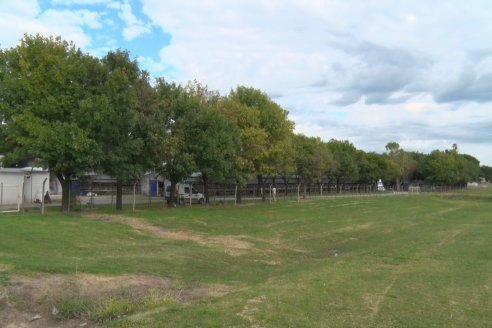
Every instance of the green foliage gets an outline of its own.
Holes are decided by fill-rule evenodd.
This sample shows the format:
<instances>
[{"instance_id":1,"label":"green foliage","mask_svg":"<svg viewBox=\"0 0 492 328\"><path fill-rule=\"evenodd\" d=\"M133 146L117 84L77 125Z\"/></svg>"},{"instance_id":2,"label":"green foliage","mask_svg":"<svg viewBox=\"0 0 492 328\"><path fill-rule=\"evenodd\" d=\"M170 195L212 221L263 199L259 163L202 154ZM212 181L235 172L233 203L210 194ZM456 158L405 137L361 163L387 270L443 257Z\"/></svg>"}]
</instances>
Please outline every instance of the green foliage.
<instances>
[{"instance_id":1,"label":"green foliage","mask_svg":"<svg viewBox=\"0 0 492 328\"><path fill-rule=\"evenodd\" d=\"M363 183L376 183L380 179L386 182L391 182L397 179L400 173L399 168L395 162L391 160L387 157L381 154L371 153L365 153L362 151L358 151L359 181Z\"/></svg>"},{"instance_id":2,"label":"green foliage","mask_svg":"<svg viewBox=\"0 0 492 328\"><path fill-rule=\"evenodd\" d=\"M338 191L341 183L354 181L357 180L359 173L359 168L357 162L357 151L353 144L347 140L341 141L333 139L328 142L328 146L330 150L333 155L334 161L333 165L329 168L328 173L333 179L336 182Z\"/></svg>"},{"instance_id":3,"label":"green foliage","mask_svg":"<svg viewBox=\"0 0 492 328\"><path fill-rule=\"evenodd\" d=\"M488 182L492 181L492 167L488 166L481 166L480 169L481 170L480 175L485 178Z\"/></svg>"},{"instance_id":4,"label":"green foliage","mask_svg":"<svg viewBox=\"0 0 492 328\"><path fill-rule=\"evenodd\" d=\"M230 106L228 109L232 111L239 111L239 113L232 113L231 115L236 121L243 132L243 143L245 152L243 158L250 162L254 168L256 175L267 174L277 174L291 164L286 164L283 151L291 144L289 139L292 137L294 124L288 118L288 112L282 108L268 97L265 93L257 89L239 86L229 94L230 101L240 104L236 106Z\"/></svg>"},{"instance_id":5,"label":"green foliage","mask_svg":"<svg viewBox=\"0 0 492 328\"><path fill-rule=\"evenodd\" d=\"M429 155L424 157L419 167L419 174L431 183L448 185L457 184L463 184L467 182L479 180L478 179L480 171L479 161L473 157L468 155L461 155L454 151L443 151L435 150Z\"/></svg>"},{"instance_id":6,"label":"green foliage","mask_svg":"<svg viewBox=\"0 0 492 328\"><path fill-rule=\"evenodd\" d=\"M84 318L89 318L91 313L95 313L94 312L97 306L96 302L94 300L75 298L63 298L55 303L55 307L58 311L57 316L59 318L65 319Z\"/></svg>"},{"instance_id":7,"label":"green foliage","mask_svg":"<svg viewBox=\"0 0 492 328\"><path fill-rule=\"evenodd\" d=\"M387 154L388 158L395 164L398 169L398 173L395 177L397 188L399 190L401 181L406 180L417 170L417 162L413 157L411 153L407 152L400 148L399 144L395 142L389 142L386 146Z\"/></svg>"},{"instance_id":8,"label":"green foliage","mask_svg":"<svg viewBox=\"0 0 492 328\"><path fill-rule=\"evenodd\" d=\"M322 177L330 168L333 163L333 159L330 151L327 145L320 140L319 138L307 137L303 135L296 135L294 139L295 141L295 152L296 174L301 177L304 181L309 182L319 181Z\"/></svg>"},{"instance_id":9,"label":"green foliage","mask_svg":"<svg viewBox=\"0 0 492 328\"><path fill-rule=\"evenodd\" d=\"M8 163L26 159L35 159L42 165L50 168L60 179L64 188L63 201L63 208L68 209L68 194L66 181L73 175L96 166L102 154L101 149L86 128L90 113L83 110L82 104L95 96L99 87L99 61L88 54L84 54L72 44L59 38L25 35L19 46L2 51L0 59L2 70L0 85L0 116L3 122L1 135L5 138L2 147Z\"/></svg>"},{"instance_id":10,"label":"green foliage","mask_svg":"<svg viewBox=\"0 0 492 328\"><path fill-rule=\"evenodd\" d=\"M98 306L95 310L93 314L91 314L91 318L100 321L105 321L115 319L128 314L134 313L137 308L137 306L132 300L128 299L124 299L110 298Z\"/></svg>"},{"instance_id":11,"label":"green foliage","mask_svg":"<svg viewBox=\"0 0 492 328\"><path fill-rule=\"evenodd\" d=\"M3 286L10 286L12 284L11 280L10 273L6 271L0 271L0 285Z\"/></svg>"},{"instance_id":12,"label":"green foliage","mask_svg":"<svg viewBox=\"0 0 492 328\"><path fill-rule=\"evenodd\" d=\"M143 296L128 295L127 297L121 296L117 297L113 296L106 299L92 299L80 297L69 297L58 300L54 305L57 310L57 317L63 319L69 319L82 318L100 322L110 321L140 311L148 311L175 303L174 298L168 295L163 293L157 288L152 288Z\"/></svg>"}]
</instances>

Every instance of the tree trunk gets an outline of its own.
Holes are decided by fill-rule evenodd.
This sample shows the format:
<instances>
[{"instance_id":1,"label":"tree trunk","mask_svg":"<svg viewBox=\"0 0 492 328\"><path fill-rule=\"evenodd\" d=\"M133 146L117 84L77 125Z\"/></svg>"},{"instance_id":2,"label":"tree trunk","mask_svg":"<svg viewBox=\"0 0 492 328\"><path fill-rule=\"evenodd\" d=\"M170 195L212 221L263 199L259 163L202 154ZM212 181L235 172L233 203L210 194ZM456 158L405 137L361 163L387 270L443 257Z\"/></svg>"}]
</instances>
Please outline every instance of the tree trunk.
<instances>
[{"instance_id":1,"label":"tree trunk","mask_svg":"<svg viewBox=\"0 0 492 328\"><path fill-rule=\"evenodd\" d=\"M396 181L396 191L399 192L400 190L400 178L397 178Z\"/></svg>"},{"instance_id":2,"label":"tree trunk","mask_svg":"<svg viewBox=\"0 0 492 328\"><path fill-rule=\"evenodd\" d=\"M238 187L237 191L236 200L237 203L242 203L242 195L243 189L242 187Z\"/></svg>"},{"instance_id":3,"label":"tree trunk","mask_svg":"<svg viewBox=\"0 0 492 328\"><path fill-rule=\"evenodd\" d=\"M69 212L70 210L70 194L71 184L70 175L66 175L59 173L55 173L62 187L62 211L65 212ZM66 179L65 176L69 176Z\"/></svg>"},{"instance_id":4,"label":"tree trunk","mask_svg":"<svg viewBox=\"0 0 492 328\"><path fill-rule=\"evenodd\" d=\"M209 194L208 181L208 177L207 175L202 173L202 177L204 186L204 190L205 202L208 206L209 202L210 204L209 199Z\"/></svg>"},{"instance_id":5,"label":"tree trunk","mask_svg":"<svg viewBox=\"0 0 492 328\"><path fill-rule=\"evenodd\" d=\"M287 176L284 176L282 177L284 181L284 186L285 192L284 196L286 197L288 194L288 187Z\"/></svg>"},{"instance_id":6,"label":"tree trunk","mask_svg":"<svg viewBox=\"0 0 492 328\"><path fill-rule=\"evenodd\" d=\"M123 203L122 199L123 193L123 184L121 180L119 179L117 179L116 186L116 210L121 211L123 210Z\"/></svg>"},{"instance_id":7,"label":"tree trunk","mask_svg":"<svg viewBox=\"0 0 492 328\"><path fill-rule=\"evenodd\" d=\"M177 195L175 191L176 191L176 185L177 183L175 181L171 180L170 196L169 203L168 202L169 207L173 207L176 205L176 201L179 195Z\"/></svg>"},{"instance_id":8,"label":"tree trunk","mask_svg":"<svg viewBox=\"0 0 492 328\"><path fill-rule=\"evenodd\" d=\"M262 201L265 201L265 192L264 188L263 175L259 174L261 175L257 175L257 197L261 195Z\"/></svg>"},{"instance_id":9,"label":"tree trunk","mask_svg":"<svg viewBox=\"0 0 492 328\"><path fill-rule=\"evenodd\" d=\"M337 178L336 181L336 186L337 194L341 193L341 184L339 178Z\"/></svg>"}]
</instances>

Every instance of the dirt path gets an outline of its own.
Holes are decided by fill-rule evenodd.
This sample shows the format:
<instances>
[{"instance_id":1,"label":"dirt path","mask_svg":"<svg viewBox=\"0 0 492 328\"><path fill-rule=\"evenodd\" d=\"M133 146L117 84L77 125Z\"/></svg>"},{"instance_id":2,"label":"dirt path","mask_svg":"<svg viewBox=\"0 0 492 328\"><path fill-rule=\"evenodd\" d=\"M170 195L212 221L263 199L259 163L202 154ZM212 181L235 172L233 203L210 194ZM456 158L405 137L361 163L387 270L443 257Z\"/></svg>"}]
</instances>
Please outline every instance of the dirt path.
<instances>
[{"instance_id":1,"label":"dirt path","mask_svg":"<svg viewBox=\"0 0 492 328\"><path fill-rule=\"evenodd\" d=\"M52 274L52 275L43 274L34 276L11 275L11 282L8 286L0 285L0 328L41 328L94 327L95 323L84 319L62 320L56 318L54 314L56 302L62 299L81 299L102 300L124 294L133 297L147 296L150 290L158 290L162 293L169 296L178 302L184 302L211 297L220 297L232 291L231 287L224 285L206 285L202 284L184 288L174 286L170 279L164 277L136 275L107 276L87 274L67 275Z\"/></svg>"},{"instance_id":2,"label":"dirt path","mask_svg":"<svg viewBox=\"0 0 492 328\"><path fill-rule=\"evenodd\" d=\"M236 236L223 236L209 237L189 231L183 230L167 230L157 226L147 223L141 219L129 217L112 215L106 215L92 214L90 215L85 215L87 218L100 220L108 222L124 224L140 232L164 238L176 240L182 240L195 242L204 245L219 245L225 247L230 255L237 256L244 254L246 250L252 248L254 244L240 239Z\"/></svg>"}]
</instances>

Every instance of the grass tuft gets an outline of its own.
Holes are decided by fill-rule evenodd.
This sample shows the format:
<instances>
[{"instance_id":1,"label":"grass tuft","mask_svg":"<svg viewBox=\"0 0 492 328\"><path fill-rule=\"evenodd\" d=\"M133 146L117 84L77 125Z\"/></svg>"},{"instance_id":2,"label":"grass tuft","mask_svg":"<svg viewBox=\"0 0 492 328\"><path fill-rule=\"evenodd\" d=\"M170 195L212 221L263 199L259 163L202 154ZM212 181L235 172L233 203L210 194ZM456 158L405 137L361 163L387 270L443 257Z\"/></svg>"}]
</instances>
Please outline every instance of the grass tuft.
<instances>
[{"instance_id":1,"label":"grass tuft","mask_svg":"<svg viewBox=\"0 0 492 328\"><path fill-rule=\"evenodd\" d=\"M10 273L6 271L0 271L0 285L3 286L8 286L12 285L11 279L10 277Z\"/></svg>"}]
</instances>

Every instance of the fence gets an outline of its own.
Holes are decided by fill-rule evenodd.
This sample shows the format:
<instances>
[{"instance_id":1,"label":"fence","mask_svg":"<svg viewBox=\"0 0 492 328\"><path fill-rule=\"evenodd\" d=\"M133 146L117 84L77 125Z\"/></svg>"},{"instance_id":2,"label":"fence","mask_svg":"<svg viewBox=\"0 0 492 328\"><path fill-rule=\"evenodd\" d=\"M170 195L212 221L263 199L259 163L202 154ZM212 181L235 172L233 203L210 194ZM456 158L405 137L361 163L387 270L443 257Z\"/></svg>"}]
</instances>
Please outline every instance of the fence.
<instances>
[{"instance_id":1,"label":"fence","mask_svg":"<svg viewBox=\"0 0 492 328\"><path fill-rule=\"evenodd\" d=\"M243 187L238 187L234 184L218 183L210 183L209 188L209 205L235 204L238 195L242 202L274 202L273 187L276 187L276 201L301 201L307 199L333 199L339 197L362 197L375 195L380 196L395 194L396 189L390 186L380 192L375 184L343 184L338 186L332 183L313 183L304 185L295 183L273 183L269 181L261 187L257 184L249 184ZM86 183L75 188L71 192L72 199L71 208L90 208L96 206L107 206L114 210L116 206L116 183ZM122 204L127 209L158 207L167 207L163 186L159 186L155 193L150 193L138 183L123 185ZM22 199L22 186L2 186L0 196L0 210L13 210L23 208ZM419 186L410 188L403 188L401 193L418 193L431 192L438 193L465 191L466 186ZM204 185L200 182L194 182L191 187L204 195ZM61 195L51 195L55 206L59 206ZM189 202L184 202L181 206L187 206ZM7 205L6 194L10 200ZM15 195L15 201L12 201L12 195Z\"/></svg>"}]
</instances>

